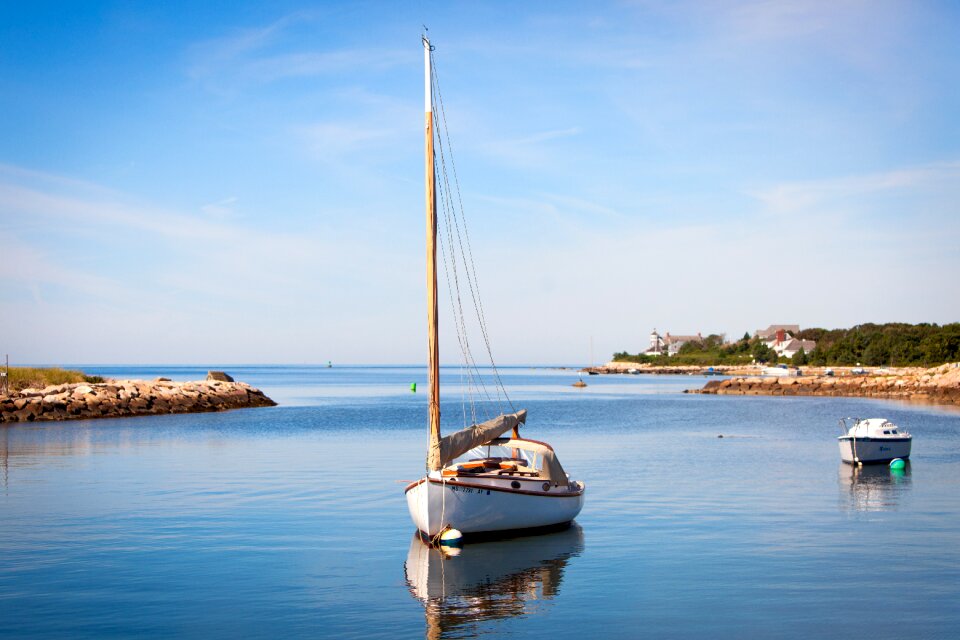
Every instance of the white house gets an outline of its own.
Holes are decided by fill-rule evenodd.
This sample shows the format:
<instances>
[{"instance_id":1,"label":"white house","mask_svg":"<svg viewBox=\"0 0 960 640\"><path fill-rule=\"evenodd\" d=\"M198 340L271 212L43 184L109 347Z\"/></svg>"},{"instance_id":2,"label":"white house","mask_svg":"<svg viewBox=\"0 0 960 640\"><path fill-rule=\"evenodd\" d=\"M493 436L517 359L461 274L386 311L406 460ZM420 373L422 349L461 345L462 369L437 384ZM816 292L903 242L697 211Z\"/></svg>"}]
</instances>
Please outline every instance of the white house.
<instances>
[{"instance_id":1,"label":"white house","mask_svg":"<svg viewBox=\"0 0 960 640\"><path fill-rule=\"evenodd\" d=\"M803 340L793 337L787 328L795 327L796 332L799 332L799 325L772 325L768 330L758 330L756 334L763 340L767 347L772 349L781 357L791 358L802 348L808 355L816 346L816 342L811 340ZM772 329L772 336L770 333Z\"/></svg>"},{"instance_id":2,"label":"white house","mask_svg":"<svg viewBox=\"0 0 960 640\"><path fill-rule=\"evenodd\" d=\"M776 337L777 332L782 330L787 334L791 335L799 333L800 329L799 325L794 325L781 324L777 325L771 325L766 329L757 329L754 334L754 337L758 337L764 340L765 342Z\"/></svg>"},{"instance_id":3,"label":"white house","mask_svg":"<svg viewBox=\"0 0 960 640\"><path fill-rule=\"evenodd\" d=\"M703 338L699 332L695 335L672 335L668 332L662 337L655 328L650 335L650 345L643 355L654 356L662 355L665 351L667 356L672 356L677 354L683 345L689 342L703 342Z\"/></svg>"}]
</instances>

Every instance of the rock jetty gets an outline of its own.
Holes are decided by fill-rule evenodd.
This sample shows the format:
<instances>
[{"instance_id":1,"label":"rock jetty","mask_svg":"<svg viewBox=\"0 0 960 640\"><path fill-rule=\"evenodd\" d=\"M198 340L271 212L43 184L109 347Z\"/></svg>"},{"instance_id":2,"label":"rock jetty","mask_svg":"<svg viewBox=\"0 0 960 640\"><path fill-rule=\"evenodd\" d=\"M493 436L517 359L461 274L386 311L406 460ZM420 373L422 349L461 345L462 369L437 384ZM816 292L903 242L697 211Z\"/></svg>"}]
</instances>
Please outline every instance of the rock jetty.
<instances>
[{"instance_id":1,"label":"rock jetty","mask_svg":"<svg viewBox=\"0 0 960 640\"><path fill-rule=\"evenodd\" d=\"M952 363L929 369L913 368L879 371L871 373L835 376L819 375L772 377L739 377L710 381L701 389L687 390L686 393L726 395L828 396L841 396L897 399L944 404L960 405L960 363Z\"/></svg>"},{"instance_id":2,"label":"rock jetty","mask_svg":"<svg viewBox=\"0 0 960 640\"><path fill-rule=\"evenodd\" d=\"M601 366L581 368L582 372L602 374L626 374L679 375L702 375L706 373L717 375L735 375L748 372L751 367L740 365L716 365L711 367L696 365L679 365L671 366L655 365L647 363L640 364L631 362L611 361Z\"/></svg>"},{"instance_id":3,"label":"rock jetty","mask_svg":"<svg viewBox=\"0 0 960 640\"><path fill-rule=\"evenodd\" d=\"M97 384L74 383L51 386L41 389L27 389L4 396L0 394L0 423L103 418L218 411L242 408L276 406L275 402L258 390L243 382L229 382L212 379L192 382L176 382L161 378L153 381L133 380L112 380Z\"/></svg>"}]
</instances>

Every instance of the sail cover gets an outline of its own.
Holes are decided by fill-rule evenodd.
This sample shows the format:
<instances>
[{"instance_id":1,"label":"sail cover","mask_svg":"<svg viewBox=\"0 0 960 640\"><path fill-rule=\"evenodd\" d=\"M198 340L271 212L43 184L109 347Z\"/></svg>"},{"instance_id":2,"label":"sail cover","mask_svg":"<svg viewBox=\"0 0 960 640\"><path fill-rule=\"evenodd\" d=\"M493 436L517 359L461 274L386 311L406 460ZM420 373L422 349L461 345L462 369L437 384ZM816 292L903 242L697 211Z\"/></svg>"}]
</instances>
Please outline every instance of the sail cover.
<instances>
[{"instance_id":1,"label":"sail cover","mask_svg":"<svg viewBox=\"0 0 960 640\"><path fill-rule=\"evenodd\" d=\"M440 439L437 445L430 450L428 456L428 463L430 470L438 470L471 449L491 441L510 430L525 422L526 416L526 409L512 414L501 415L491 420L471 426Z\"/></svg>"}]
</instances>

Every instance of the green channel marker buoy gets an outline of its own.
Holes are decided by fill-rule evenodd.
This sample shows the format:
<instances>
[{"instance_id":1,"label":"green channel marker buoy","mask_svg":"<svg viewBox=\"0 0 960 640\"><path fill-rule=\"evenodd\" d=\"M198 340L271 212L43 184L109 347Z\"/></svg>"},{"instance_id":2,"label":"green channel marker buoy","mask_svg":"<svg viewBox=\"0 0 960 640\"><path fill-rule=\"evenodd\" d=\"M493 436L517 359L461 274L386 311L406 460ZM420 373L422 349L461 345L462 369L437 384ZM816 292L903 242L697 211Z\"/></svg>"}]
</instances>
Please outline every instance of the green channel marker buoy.
<instances>
[{"instance_id":1,"label":"green channel marker buoy","mask_svg":"<svg viewBox=\"0 0 960 640\"><path fill-rule=\"evenodd\" d=\"M903 470L905 467L905 461L900 458L896 458L890 461L889 468L892 470Z\"/></svg>"},{"instance_id":2,"label":"green channel marker buoy","mask_svg":"<svg viewBox=\"0 0 960 640\"><path fill-rule=\"evenodd\" d=\"M410 384L410 391L415 393L417 389L417 384L414 382Z\"/></svg>"}]
</instances>

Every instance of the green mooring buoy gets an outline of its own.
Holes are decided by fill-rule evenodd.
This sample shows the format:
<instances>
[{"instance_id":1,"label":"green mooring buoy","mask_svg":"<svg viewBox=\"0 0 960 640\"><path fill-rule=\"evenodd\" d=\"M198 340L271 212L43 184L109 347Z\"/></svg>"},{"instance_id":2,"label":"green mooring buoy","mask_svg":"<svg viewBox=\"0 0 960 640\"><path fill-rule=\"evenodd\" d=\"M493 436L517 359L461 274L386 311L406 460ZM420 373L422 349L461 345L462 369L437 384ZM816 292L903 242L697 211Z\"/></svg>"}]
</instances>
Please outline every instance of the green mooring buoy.
<instances>
[{"instance_id":1,"label":"green mooring buoy","mask_svg":"<svg viewBox=\"0 0 960 640\"><path fill-rule=\"evenodd\" d=\"M415 393L417 389L417 384L414 382L410 384L410 391Z\"/></svg>"},{"instance_id":2,"label":"green mooring buoy","mask_svg":"<svg viewBox=\"0 0 960 640\"><path fill-rule=\"evenodd\" d=\"M889 468L892 470L903 470L906 464L904 460L900 458L896 458L890 461Z\"/></svg>"}]
</instances>

